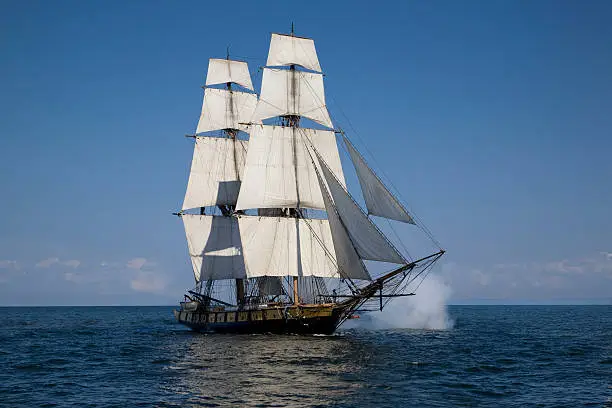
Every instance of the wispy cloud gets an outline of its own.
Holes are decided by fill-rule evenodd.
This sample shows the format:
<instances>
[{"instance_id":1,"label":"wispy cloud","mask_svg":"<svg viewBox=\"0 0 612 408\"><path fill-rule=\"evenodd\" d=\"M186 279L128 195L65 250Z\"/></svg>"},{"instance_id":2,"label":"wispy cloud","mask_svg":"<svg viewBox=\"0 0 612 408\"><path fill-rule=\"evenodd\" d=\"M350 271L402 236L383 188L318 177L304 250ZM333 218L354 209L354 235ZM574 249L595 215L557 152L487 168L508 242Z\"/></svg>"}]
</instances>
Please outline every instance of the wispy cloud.
<instances>
[{"instance_id":1,"label":"wispy cloud","mask_svg":"<svg viewBox=\"0 0 612 408\"><path fill-rule=\"evenodd\" d=\"M10 259L0 260L0 304L20 302L6 299L19 299L18 293L43 292L49 296L47 299L61 299L60 303L65 301L69 303L75 299L86 299L89 295L93 301L121 297L127 299L138 299L146 304L147 299L164 299L168 300L180 297L185 284L180 279L172 278L164 271L161 264L146 257L136 257L121 259L108 259L103 261L94 259L63 258L56 256L25 263ZM40 279L28 279L28 274ZM88 300L78 300L82 303Z\"/></svg>"},{"instance_id":2,"label":"wispy cloud","mask_svg":"<svg viewBox=\"0 0 612 408\"><path fill-rule=\"evenodd\" d=\"M126 267L127 267L131 269L140 270L146 265L152 266L154 264L145 258L139 257L131 259L127 262Z\"/></svg>"},{"instance_id":3,"label":"wispy cloud","mask_svg":"<svg viewBox=\"0 0 612 408\"><path fill-rule=\"evenodd\" d=\"M612 253L608 252L600 252L599 254L581 258L556 260L554 261L525 263L501 264L494 265L494 269L509 271L524 271L541 274L564 275L569 275L602 274L612 276Z\"/></svg>"},{"instance_id":4,"label":"wispy cloud","mask_svg":"<svg viewBox=\"0 0 612 408\"><path fill-rule=\"evenodd\" d=\"M78 260L72 259L74 260L62 261L61 264L71 267L75 269L79 267L81 264L82 263Z\"/></svg>"},{"instance_id":5,"label":"wispy cloud","mask_svg":"<svg viewBox=\"0 0 612 408\"><path fill-rule=\"evenodd\" d=\"M0 260L0 269L19 269L19 265L17 261L15 260Z\"/></svg>"},{"instance_id":6,"label":"wispy cloud","mask_svg":"<svg viewBox=\"0 0 612 408\"><path fill-rule=\"evenodd\" d=\"M135 276L132 277L130 281L130 288L135 291L139 292L154 293L163 293L168 285L168 281L164 275L156 268L157 264L143 257L137 257L128 261L125 265L128 268L134 270Z\"/></svg>"},{"instance_id":7,"label":"wispy cloud","mask_svg":"<svg viewBox=\"0 0 612 408\"><path fill-rule=\"evenodd\" d=\"M39 268L47 268L54 264L58 263L59 262L59 258L55 257L51 257L40 261L34 265Z\"/></svg>"},{"instance_id":8,"label":"wispy cloud","mask_svg":"<svg viewBox=\"0 0 612 408\"><path fill-rule=\"evenodd\" d=\"M475 269L471 270L472 279L476 281L479 285L484 286L490 285L489 284L491 280L491 279L489 275L484 273L479 269Z\"/></svg>"},{"instance_id":9,"label":"wispy cloud","mask_svg":"<svg viewBox=\"0 0 612 408\"><path fill-rule=\"evenodd\" d=\"M56 257L52 257L42 260L35 264L35 267L40 268L48 268L54 265L61 265L70 267L76 269L81 265L81 261L74 259L67 260L63 261Z\"/></svg>"},{"instance_id":10,"label":"wispy cloud","mask_svg":"<svg viewBox=\"0 0 612 408\"><path fill-rule=\"evenodd\" d=\"M607 298L612 291L612 252L601 252L584 257L580 257L555 260L545 260L538 262L528 262L500 263L488 266L484 265L470 266L449 263L442 266L441 273L450 283L457 297L464 299L475 298L515 299L592 298Z\"/></svg>"},{"instance_id":11,"label":"wispy cloud","mask_svg":"<svg viewBox=\"0 0 612 408\"><path fill-rule=\"evenodd\" d=\"M139 272L137 276L130 281L130 285L131 289L138 292L155 293L164 293L167 286L167 281L165 277L159 274L151 272Z\"/></svg>"},{"instance_id":12,"label":"wispy cloud","mask_svg":"<svg viewBox=\"0 0 612 408\"><path fill-rule=\"evenodd\" d=\"M76 283L80 283L84 280L83 279L82 275L76 273L70 272L65 272L64 275L64 279L67 281Z\"/></svg>"}]
</instances>

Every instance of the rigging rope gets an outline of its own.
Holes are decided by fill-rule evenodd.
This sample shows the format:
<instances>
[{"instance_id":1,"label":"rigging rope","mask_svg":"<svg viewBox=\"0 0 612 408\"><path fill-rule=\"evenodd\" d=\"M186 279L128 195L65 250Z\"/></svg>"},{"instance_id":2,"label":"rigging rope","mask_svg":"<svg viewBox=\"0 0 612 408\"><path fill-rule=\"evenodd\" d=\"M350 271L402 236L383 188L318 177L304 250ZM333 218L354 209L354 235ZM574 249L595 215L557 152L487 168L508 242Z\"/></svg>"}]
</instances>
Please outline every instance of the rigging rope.
<instances>
[{"instance_id":1,"label":"rigging rope","mask_svg":"<svg viewBox=\"0 0 612 408\"><path fill-rule=\"evenodd\" d=\"M357 131L348 117L344 112L339 104L332 94L330 97L336 107L345 119L352 131L357 137L368 153L371 157L376 166L380 168L381 173L394 191L395 194L402 200L404 205L408 208L411 208L407 204L407 200L401 195L400 191L393 183L388 175L384 171L367 145L364 140ZM440 244L433 235L420 218L416 215L414 211L408 210L417 223L417 225L432 241L439 249L443 249Z\"/></svg>"}]
</instances>

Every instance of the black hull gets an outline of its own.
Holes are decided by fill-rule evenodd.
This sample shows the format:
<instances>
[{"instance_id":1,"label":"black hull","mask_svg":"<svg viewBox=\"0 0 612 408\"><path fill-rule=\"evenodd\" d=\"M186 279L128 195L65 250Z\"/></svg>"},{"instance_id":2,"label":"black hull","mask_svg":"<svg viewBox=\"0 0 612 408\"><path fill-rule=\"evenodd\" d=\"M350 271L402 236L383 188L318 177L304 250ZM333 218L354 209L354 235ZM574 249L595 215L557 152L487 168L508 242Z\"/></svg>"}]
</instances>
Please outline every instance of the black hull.
<instances>
[{"instance_id":1,"label":"black hull","mask_svg":"<svg viewBox=\"0 0 612 408\"><path fill-rule=\"evenodd\" d=\"M208 313L191 312L175 310L174 313L177 321L195 331L209 333L261 334L267 333L276 334L297 334L304 335L321 334L328 335L333 334L341 320L341 314L340 310L334 310L330 312L328 316L304 316L296 318L292 317L255 320L251 319L243 321L207 322Z\"/></svg>"}]
</instances>

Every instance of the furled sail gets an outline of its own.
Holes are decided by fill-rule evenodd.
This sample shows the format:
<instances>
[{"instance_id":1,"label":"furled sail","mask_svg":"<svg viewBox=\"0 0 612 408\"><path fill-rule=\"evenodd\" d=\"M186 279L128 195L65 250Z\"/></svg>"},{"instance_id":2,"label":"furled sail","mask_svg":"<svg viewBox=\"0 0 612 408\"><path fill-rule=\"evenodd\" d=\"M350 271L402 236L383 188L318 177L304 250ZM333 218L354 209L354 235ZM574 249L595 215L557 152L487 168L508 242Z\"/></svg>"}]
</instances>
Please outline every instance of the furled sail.
<instances>
[{"instance_id":1,"label":"furled sail","mask_svg":"<svg viewBox=\"0 0 612 408\"><path fill-rule=\"evenodd\" d=\"M200 118L196 130L196 134L210 131L228 129L233 129L246 131L252 115L257 104L257 96L254 94L224 89L205 88L203 104Z\"/></svg>"},{"instance_id":2,"label":"furled sail","mask_svg":"<svg viewBox=\"0 0 612 408\"><path fill-rule=\"evenodd\" d=\"M272 36L266 66L285 66L295 64L314 71L321 71L313 39L299 37L288 35L273 33Z\"/></svg>"},{"instance_id":3,"label":"furled sail","mask_svg":"<svg viewBox=\"0 0 612 408\"><path fill-rule=\"evenodd\" d=\"M325 97L322 74L292 70L264 68L260 98L251 120L254 123L259 123L264 119L278 116L293 115L305 117L329 128L333 127L325 102Z\"/></svg>"},{"instance_id":4,"label":"furled sail","mask_svg":"<svg viewBox=\"0 0 612 408\"><path fill-rule=\"evenodd\" d=\"M218 59L210 58L206 80L206 85L212 85L230 83L235 83L253 91L253 87L247 63L245 62L226 59Z\"/></svg>"},{"instance_id":5,"label":"furled sail","mask_svg":"<svg viewBox=\"0 0 612 408\"><path fill-rule=\"evenodd\" d=\"M370 220L335 177L319 154L317 154L323 176L327 184L336 209L341 220L349 235L350 239L361 259L389 262L399 264L407 263L403 256L395 249Z\"/></svg>"},{"instance_id":6,"label":"furled sail","mask_svg":"<svg viewBox=\"0 0 612 408\"><path fill-rule=\"evenodd\" d=\"M205 137L196 137L193 156L188 184L182 209L184 210L193 208L218 205L236 205L240 188L240 181L244 168L248 145L248 141L227 138Z\"/></svg>"},{"instance_id":7,"label":"furled sail","mask_svg":"<svg viewBox=\"0 0 612 408\"><path fill-rule=\"evenodd\" d=\"M370 276L362 261L357 253L355 248L349 237L348 233L339 216L332 202L324 182L319 173L317 171L317 178L322 192L333 242L336 259L339 270L340 276L344 278L371 280Z\"/></svg>"},{"instance_id":8,"label":"furled sail","mask_svg":"<svg viewBox=\"0 0 612 408\"><path fill-rule=\"evenodd\" d=\"M251 129L249 145L244 174L238 199L237 209L263 208L298 207L321 209L325 208L312 161L306 148L305 142L314 145L341 184L345 185L343 173L334 132L314 129L263 125L253 125Z\"/></svg>"},{"instance_id":9,"label":"furled sail","mask_svg":"<svg viewBox=\"0 0 612 408\"><path fill-rule=\"evenodd\" d=\"M286 218L287 217L270 217L240 216L238 220L240 228L240 234L244 250L244 256L248 278L263 276L300 276L339 277L333 254L333 244L327 220Z\"/></svg>"},{"instance_id":10,"label":"furled sail","mask_svg":"<svg viewBox=\"0 0 612 408\"><path fill-rule=\"evenodd\" d=\"M205 281L210 279L215 280L241 278L245 278L246 274L239 231L239 227L237 219L233 217L182 214L189 250L196 282Z\"/></svg>"},{"instance_id":11,"label":"furled sail","mask_svg":"<svg viewBox=\"0 0 612 408\"><path fill-rule=\"evenodd\" d=\"M356 171L357 175L369 214L387 218L412 224L416 224L413 219L401 204L370 168L360 154L346 137L344 137L345 142Z\"/></svg>"}]
</instances>

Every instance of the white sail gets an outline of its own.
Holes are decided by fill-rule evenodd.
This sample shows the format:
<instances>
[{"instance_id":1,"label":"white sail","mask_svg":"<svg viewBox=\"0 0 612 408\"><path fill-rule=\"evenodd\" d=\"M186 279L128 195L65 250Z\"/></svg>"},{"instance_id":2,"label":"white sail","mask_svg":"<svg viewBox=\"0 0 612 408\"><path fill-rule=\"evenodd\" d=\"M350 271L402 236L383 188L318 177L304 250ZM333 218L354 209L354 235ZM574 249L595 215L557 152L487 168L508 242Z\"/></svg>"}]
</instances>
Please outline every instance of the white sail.
<instances>
[{"instance_id":1,"label":"white sail","mask_svg":"<svg viewBox=\"0 0 612 408\"><path fill-rule=\"evenodd\" d=\"M257 104L257 96L254 94L243 92L212 88L205 88L203 104L200 118L196 130L196 134L210 131L226 129L233 129L247 131L249 122Z\"/></svg>"},{"instance_id":2,"label":"white sail","mask_svg":"<svg viewBox=\"0 0 612 408\"><path fill-rule=\"evenodd\" d=\"M295 64L314 71L321 71L314 43L312 39L274 33L272 35L266 66L285 66Z\"/></svg>"},{"instance_id":3,"label":"white sail","mask_svg":"<svg viewBox=\"0 0 612 408\"><path fill-rule=\"evenodd\" d=\"M339 277L333 255L333 244L327 220L303 219L280 217L268 217L242 216L238 219L247 273L248 278L263 276L300 276Z\"/></svg>"},{"instance_id":4,"label":"white sail","mask_svg":"<svg viewBox=\"0 0 612 408\"><path fill-rule=\"evenodd\" d=\"M356 251L354 246L350 239L347 231L341 221L328 193L327 188L319 173L317 171L317 177L324 201L333 242L334 246L334 251L339 271L341 277L355 279L372 280L368 272Z\"/></svg>"},{"instance_id":5,"label":"white sail","mask_svg":"<svg viewBox=\"0 0 612 408\"><path fill-rule=\"evenodd\" d=\"M235 140L227 138L203 137L196 137L190 175L182 209L184 210L193 208L217 205L236 205L240 186L240 180L243 172L249 141Z\"/></svg>"},{"instance_id":6,"label":"white sail","mask_svg":"<svg viewBox=\"0 0 612 408\"><path fill-rule=\"evenodd\" d=\"M312 129L262 125L252 125L245 169L237 205L237 209L263 208L298 207L321 209L325 208L311 158L304 143L313 144L341 183L345 185L343 173L334 132Z\"/></svg>"},{"instance_id":7,"label":"white sail","mask_svg":"<svg viewBox=\"0 0 612 408\"><path fill-rule=\"evenodd\" d=\"M249 90L253 90L253 87L247 63L246 62L223 59L218 59L210 58L206 80L206 85L212 85L230 83L236 83Z\"/></svg>"},{"instance_id":8,"label":"white sail","mask_svg":"<svg viewBox=\"0 0 612 408\"><path fill-rule=\"evenodd\" d=\"M369 167L360 154L346 137L344 137L345 142L356 171L357 175L369 214L383 217L412 224L415 224L413 219L401 204Z\"/></svg>"},{"instance_id":9,"label":"white sail","mask_svg":"<svg viewBox=\"0 0 612 408\"><path fill-rule=\"evenodd\" d=\"M196 282L204 281L210 279L214 280L240 278L247 278L242 253L238 223L236 219L231 217L184 214L180 216L183 220L187 238L188 246Z\"/></svg>"},{"instance_id":10,"label":"white sail","mask_svg":"<svg viewBox=\"0 0 612 408\"><path fill-rule=\"evenodd\" d=\"M340 218L350 237L350 239L361 259L389 262L399 264L407 263L400 253L393 247L350 196L347 192L334 176L324 162L322 158L318 155L321 170L328 187L336 209Z\"/></svg>"},{"instance_id":11,"label":"white sail","mask_svg":"<svg viewBox=\"0 0 612 408\"><path fill-rule=\"evenodd\" d=\"M289 115L303 116L329 128L333 127L325 102L325 97L322 74L283 69L276 69L264 68L261 90L261 94L251 121L258 124L264 119L278 116Z\"/></svg>"}]
</instances>

